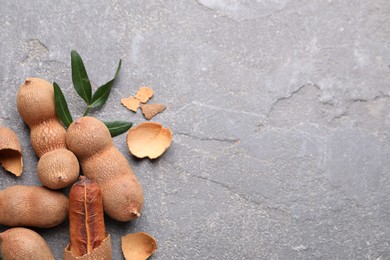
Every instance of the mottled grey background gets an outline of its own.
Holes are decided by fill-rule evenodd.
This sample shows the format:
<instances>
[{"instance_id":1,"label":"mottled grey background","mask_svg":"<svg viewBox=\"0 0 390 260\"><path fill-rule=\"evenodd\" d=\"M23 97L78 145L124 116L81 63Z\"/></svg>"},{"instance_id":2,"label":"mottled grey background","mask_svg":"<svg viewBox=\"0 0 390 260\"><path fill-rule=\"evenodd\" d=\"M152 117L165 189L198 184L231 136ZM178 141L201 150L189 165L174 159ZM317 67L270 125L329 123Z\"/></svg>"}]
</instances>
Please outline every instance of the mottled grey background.
<instances>
[{"instance_id":1,"label":"mottled grey background","mask_svg":"<svg viewBox=\"0 0 390 260\"><path fill-rule=\"evenodd\" d=\"M77 49L83 58L91 79L99 86L112 78L119 58L124 59L120 77L105 107L92 114L103 120L130 120L136 124L145 121L139 112L135 115L120 104L120 99L134 94L140 85L150 85L156 92L151 102L167 104L167 110L153 119L173 129L174 139L171 147L159 160L136 160L128 153L124 135L114 138L115 144L127 157L144 188L146 204L141 219L124 224L107 219L107 228L113 239L114 259L121 259L120 237L128 233L144 231L156 237L159 247L153 259L390 259L390 142L390 4L389 0L355 1L230 0L76 1L43 1L1 0L0 11L0 101L0 123L16 130L22 141L25 165L23 177L15 178L1 169L0 188L18 184L40 184L36 175L37 159L29 143L29 131L18 115L15 98L19 85L30 75L58 82L63 89L74 117L80 116L83 111L82 101L72 88L70 68L70 50ZM68 223L50 230L37 230L45 237L57 258L61 260L63 247L68 243Z\"/></svg>"}]
</instances>

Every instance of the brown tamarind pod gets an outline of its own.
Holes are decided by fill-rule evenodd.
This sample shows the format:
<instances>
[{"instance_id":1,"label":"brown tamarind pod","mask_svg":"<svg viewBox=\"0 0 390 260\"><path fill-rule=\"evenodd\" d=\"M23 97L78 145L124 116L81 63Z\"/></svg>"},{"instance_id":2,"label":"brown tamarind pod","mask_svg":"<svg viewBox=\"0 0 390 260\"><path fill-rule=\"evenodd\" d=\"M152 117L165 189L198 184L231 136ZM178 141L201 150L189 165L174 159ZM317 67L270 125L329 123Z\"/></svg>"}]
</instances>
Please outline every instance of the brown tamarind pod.
<instances>
[{"instance_id":1,"label":"brown tamarind pod","mask_svg":"<svg viewBox=\"0 0 390 260\"><path fill-rule=\"evenodd\" d=\"M106 234L105 228L102 195L99 187L94 181L83 176L82 175L72 187L69 194L69 213L70 235L70 244L65 248L64 257L66 259L111 259L111 249L110 238Z\"/></svg>"},{"instance_id":2,"label":"brown tamarind pod","mask_svg":"<svg viewBox=\"0 0 390 260\"><path fill-rule=\"evenodd\" d=\"M54 89L52 84L44 79L36 78L27 78L23 84L20 87L17 94L17 109L24 122L30 127L30 137L32 146L38 157L42 157L46 153L56 149L66 149L66 142L65 135L66 131L58 119L56 114L54 96Z\"/></svg>"},{"instance_id":3,"label":"brown tamarind pod","mask_svg":"<svg viewBox=\"0 0 390 260\"><path fill-rule=\"evenodd\" d=\"M4 225L12 227L25 226L48 228L56 226L63 222L68 217L68 198L63 194L43 187L20 185L15 185L6 188L0 191L0 225Z\"/></svg>"},{"instance_id":4,"label":"brown tamarind pod","mask_svg":"<svg viewBox=\"0 0 390 260\"><path fill-rule=\"evenodd\" d=\"M115 220L124 221L128 221L140 217L142 208L144 203L144 197L142 187L136 176L133 172L125 156L114 146L112 138L108 129L104 123L94 117L84 116L74 121L69 127L66 134L66 138L68 149L76 155L80 163L84 175L93 180L98 184L102 192L105 213Z\"/></svg>"},{"instance_id":5,"label":"brown tamarind pod","mask_svg":"<svg viewBox=\"0 0 390 260\"><path fill-rule=\"evenodd\" d=\"M0 233L0 250L3 260L23 260L27 259L32 260L53 260L55 259L48 245L45 241L39 234L32 230L26 228L16 227L17 228L12 228Z\"/></svg>"},{"instance_id":6,"label":"brown tamarind pod","mask_svg":"<svg viewBox=\"0 0 390 260\"><path fill-rule=\"evenodd\" d=\"M32 147L40 159L38 163L38 176L43 185L51 189L59 189L64 188L76 181L79 175L79 164L75 155L71 152L67 150L66 141L66 131L59 120L56 113L54 88L52 84L44 79L36 78L27 78L23 84L19 88L17 95L17 108L20 115L23 120L30 128L30 139Z\"/></svg>"}]
</instances>

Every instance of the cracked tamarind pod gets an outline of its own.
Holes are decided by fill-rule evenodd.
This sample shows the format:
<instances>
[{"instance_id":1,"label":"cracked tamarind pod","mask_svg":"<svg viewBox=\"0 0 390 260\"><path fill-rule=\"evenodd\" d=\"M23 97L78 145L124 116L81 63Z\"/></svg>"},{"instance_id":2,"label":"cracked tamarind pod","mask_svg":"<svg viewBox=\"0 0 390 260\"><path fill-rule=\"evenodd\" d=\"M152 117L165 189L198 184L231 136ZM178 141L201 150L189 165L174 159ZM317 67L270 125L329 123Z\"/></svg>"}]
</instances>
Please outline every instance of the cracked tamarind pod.
<instances>
[{"instance_id":1,"label":"cracked tamarind pod","mask_svg":"<svg viewBox=\"0 0 390 260\"><path fill-rule=\"evenodd\" d=\"M110 236L106 234L105 228L102 195L99 187L94 181L83 176L82 175L72 187L69 194L69 214L70 236L70 242L64 251L64 260L83 259L111 259L112 252L111 247Z\"/></svg>"},{"instance_id":2,"label":"cracked tamarind pod","mask_svg":"<svg viewBox=\"0 0 390 260\"><path fill-rule=\"evenodd\" d=\"M79 173L79 164L75 155L67 149L65 136L66 132L57 117L55 108L54 91L53 85L49 82L43 79L37 78L27 78L24 83L20 87L17 96L17 109L24 122L30 127L30 140L33 148L40 159L38 163L38 176L43 185L52 189L59 189L64 188L77 180Z\"/></svg>"}]
</instances>

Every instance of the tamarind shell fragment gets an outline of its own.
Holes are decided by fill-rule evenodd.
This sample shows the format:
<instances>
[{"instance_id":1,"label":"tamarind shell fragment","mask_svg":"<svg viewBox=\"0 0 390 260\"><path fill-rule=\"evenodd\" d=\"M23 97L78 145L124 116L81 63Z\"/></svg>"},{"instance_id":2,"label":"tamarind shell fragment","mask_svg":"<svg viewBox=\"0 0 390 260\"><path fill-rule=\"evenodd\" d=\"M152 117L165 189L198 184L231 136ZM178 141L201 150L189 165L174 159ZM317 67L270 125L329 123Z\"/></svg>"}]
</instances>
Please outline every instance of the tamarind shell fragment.
<instances>
[{"instance_id":1,"label":"tamarind shell fragment","mask_svg":"<svg viewBox=\"0 0 390 260\"><path fill-rule=\"evenodd\" d=\"M71 251L70 248L70 244L68 244L64 250L64 260L99 260L108 260L112 259L112 251L111 244L110 235L107 235L105 239L102 242L99 247L95 248L91 253L83 255L84 256L74 256Z\"/></svg>"},{"instance_id":2,"label":"tamarind shell fragment","mask_svg":"<svg viewBox=\"0 0 390 260\"><path fill-rule=\"evenodd\" d=\"M6 170L18 177L22 174L23 167L22 152L21 146L18 138L16 134L12 129L5 127L0 127L0 163L4 168Z\"/></svg>"}]
</instances>

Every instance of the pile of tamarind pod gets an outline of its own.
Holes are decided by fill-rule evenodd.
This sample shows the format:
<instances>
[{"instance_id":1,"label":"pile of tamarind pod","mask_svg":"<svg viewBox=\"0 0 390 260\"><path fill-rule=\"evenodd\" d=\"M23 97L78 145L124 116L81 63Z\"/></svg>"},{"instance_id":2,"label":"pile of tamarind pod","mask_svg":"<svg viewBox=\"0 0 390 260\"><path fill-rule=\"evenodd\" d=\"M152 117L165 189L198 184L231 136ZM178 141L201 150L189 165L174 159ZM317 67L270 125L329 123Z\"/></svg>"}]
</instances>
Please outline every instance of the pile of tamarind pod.
<instances>
[{"instance_id":1,"label":"pile of tamarind pod","mask_svg":"<svg viewBox=\"0 0 390 260\"><path fill-rule=\"evenodd\" d=\"M6 188L0 192L0 224L16 228L11 228L0 234L0 246L3 260L12 259L55 259L43 238L35 232L24 227L50 228L62 223L69 217L70 233L70 243L64 249L64 259L111 259L111 248L110 237L105 230L103 209L111 218L120 221L128 221L140 216L144 201L142 188L125 157L113 144L109 131L103 123L94 117L82 117L74 121L66 131L58 119L55 108L53 85L44 79L36 78L28 78L20 87L17 96L17 109L22 119L30 127L30 140L33 148L39 159L37 167L38 177L44 187L19 185ZM68 197L59 190L73 184ZM84 175L79 178L80 165Z\"/></svg>"}]
</instances>

